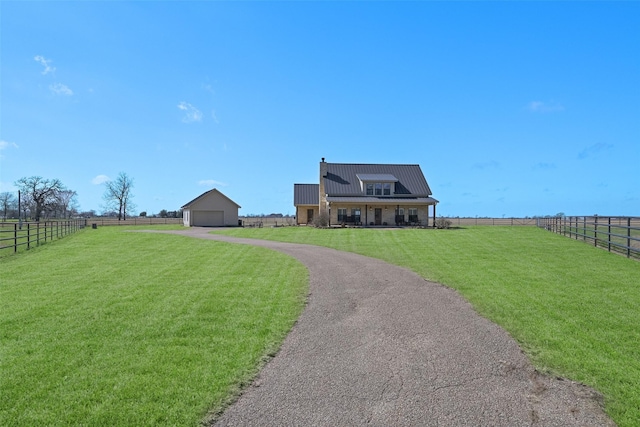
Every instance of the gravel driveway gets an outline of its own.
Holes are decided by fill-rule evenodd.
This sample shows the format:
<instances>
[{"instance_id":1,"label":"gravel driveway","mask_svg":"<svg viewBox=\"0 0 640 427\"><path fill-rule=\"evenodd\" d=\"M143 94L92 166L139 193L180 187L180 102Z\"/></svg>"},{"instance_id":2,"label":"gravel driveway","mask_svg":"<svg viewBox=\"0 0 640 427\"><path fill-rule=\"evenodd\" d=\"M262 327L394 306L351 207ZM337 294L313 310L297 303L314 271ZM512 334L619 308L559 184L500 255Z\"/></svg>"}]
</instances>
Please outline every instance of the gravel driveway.
<instances>
[{"instance_id":1,"label":"gravel driveway","mask_svg":"<svg viewBox=\"0 0 640 427\"><path fill-rule=\"evenodd\" d=\"M375 259L322 247L211 235L208 228L189 228L175 233L194 237L267 247L287 254L301 261L310 271L310 293L307 306L276 356L265 366L253 383L213 424L217 426L528 426L613 426L613 422L602 412L600 395L586 386L564 379L544 376L535 371L515 341L501 328L480 316L457 292L436 283L429 282L409 270Z\"/></svg>"}]
</instances>

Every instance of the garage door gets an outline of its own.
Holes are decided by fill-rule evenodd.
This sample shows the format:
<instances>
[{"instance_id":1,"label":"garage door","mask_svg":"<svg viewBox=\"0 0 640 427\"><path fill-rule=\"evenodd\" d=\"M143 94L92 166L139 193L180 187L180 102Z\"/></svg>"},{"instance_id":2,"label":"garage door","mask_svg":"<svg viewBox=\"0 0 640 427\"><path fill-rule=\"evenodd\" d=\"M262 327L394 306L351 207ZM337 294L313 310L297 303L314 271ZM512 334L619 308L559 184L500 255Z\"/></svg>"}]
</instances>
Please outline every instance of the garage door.
<instances>
[{"instance_id":1,"label":"garage door","mask_svg":"<svg viewBox=\"0 0 640 427\"><path fill-rule=\"evenodd\" d=\"M192 211L193 218L193 222L192 222L194 226L224 226L224 211Z\"/></svg>"}]
</instances>

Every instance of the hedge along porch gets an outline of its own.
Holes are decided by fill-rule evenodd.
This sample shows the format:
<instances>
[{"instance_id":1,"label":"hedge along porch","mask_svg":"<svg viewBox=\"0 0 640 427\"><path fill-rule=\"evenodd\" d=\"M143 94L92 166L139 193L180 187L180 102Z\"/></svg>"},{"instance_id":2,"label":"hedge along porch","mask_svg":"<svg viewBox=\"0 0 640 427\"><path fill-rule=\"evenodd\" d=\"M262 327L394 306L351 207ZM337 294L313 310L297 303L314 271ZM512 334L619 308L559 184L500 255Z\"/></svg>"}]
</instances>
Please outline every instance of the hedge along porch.
<instances>
[{"instance_id":1,"label":"hedge along porch","mask_svg":"<svg viewBox=\"0 0 640 427\"><path fill-rule=\"evenodd\" d=\"M437 200L431 197L431 191L419 165L395 164L350 164L326 163L324 157L320 163L319 184L294 184L294 202L298 224L306 224L312 222L312 216L327 214L331 224L344 224L368 226L401 225L412 225L429 226L435 223ZM431 210L433 220L429 220Z\"/></svg>"}]
</instances>

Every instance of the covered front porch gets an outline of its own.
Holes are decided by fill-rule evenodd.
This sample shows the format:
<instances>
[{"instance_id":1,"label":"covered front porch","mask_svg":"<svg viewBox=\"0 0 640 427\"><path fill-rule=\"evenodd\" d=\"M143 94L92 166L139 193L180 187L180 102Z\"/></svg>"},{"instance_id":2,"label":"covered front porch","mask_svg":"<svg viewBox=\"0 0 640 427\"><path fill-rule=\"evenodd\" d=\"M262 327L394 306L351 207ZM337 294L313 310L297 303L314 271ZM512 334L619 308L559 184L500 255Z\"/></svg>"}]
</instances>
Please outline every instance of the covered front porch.
<instances>
[{"instance_id":1,"label":"covered front porch","mask_svg":"<svg viewBox=\"0 0 640 427\"><path fill-rule=\"evenodd\" d=\"M330 225L361 226L414 226L429 227L435 224L437 200L430 198L401 199L393 198L348 198L328 197L327 202Z\"/></svg>"}]
</instances>

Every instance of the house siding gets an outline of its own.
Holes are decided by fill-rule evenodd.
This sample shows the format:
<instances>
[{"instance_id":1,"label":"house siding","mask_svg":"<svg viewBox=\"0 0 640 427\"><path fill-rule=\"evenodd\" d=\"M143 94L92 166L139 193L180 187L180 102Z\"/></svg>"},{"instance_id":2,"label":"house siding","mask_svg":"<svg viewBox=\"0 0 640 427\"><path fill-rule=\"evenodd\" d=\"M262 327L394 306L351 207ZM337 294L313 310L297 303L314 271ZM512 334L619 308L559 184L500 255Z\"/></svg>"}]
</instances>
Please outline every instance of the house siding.
<instances>
[{"instance_id":1,"label":"house siding","mask_svg":"<svg viewBox=\"0 0 640 427\"><path fill-rule=\"evenodd\" d=\"M219 191L214 189L201 195L183 207L183 222L185 226L192 226L196 224L194 221L205 221L208 226L238 226L238 205Z\"/></svg>"},{"instance_id":2,"label":"house siding","mask_svg":"<svg viewBox=\"0 0 640 427\"><path fill-rule=\"evenodd\" d=\"M305 225L311 222L313 218L317 218L319 214L319 207L316 205L301 205L296 207L296 221L297 225ZM308 210L313 209L313 217L310 219L308 215Z\"/></svg>"}]
</instances>

